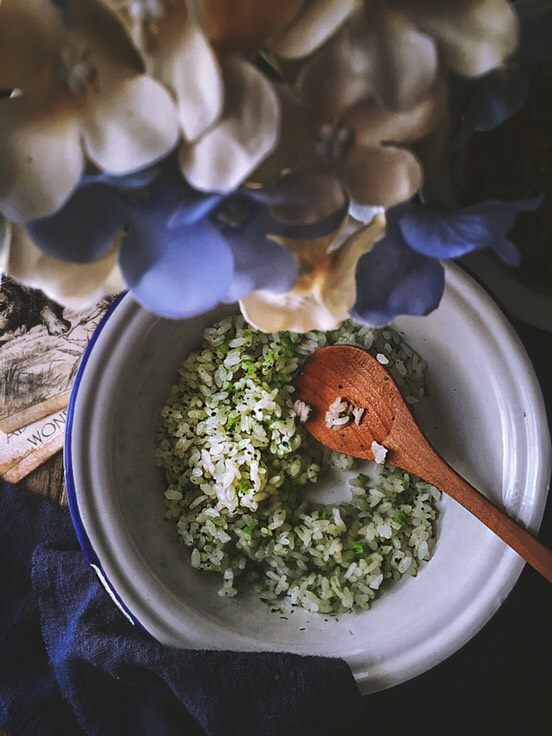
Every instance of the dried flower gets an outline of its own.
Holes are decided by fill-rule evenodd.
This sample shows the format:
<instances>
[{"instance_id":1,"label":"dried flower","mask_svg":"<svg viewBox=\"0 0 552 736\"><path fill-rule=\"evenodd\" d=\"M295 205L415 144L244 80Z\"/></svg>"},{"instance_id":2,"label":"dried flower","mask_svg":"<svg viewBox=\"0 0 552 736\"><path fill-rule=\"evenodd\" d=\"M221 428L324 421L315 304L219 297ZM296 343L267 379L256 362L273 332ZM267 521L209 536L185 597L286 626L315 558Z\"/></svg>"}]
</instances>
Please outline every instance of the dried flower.
<instances>
[{"instance_id":1,"label":"dried flower","mask_svg":"<svg viewBox=\"0 0 552 736\"><path fill-rule=\"evenodd\" d=\"M108 14L93 0L80 0L76 7L71 31L64 27L56 9L45 0L30 0L22 4L16 0L5 0L0 7L0 88L18 90L21 94L0 100L0 211L14 221L24 221L52 213L63 205L84 173L86 156L101 169L118 175L142 168L164 155L175 145L178 135L174 104L168 92L155 80L139 71L139 63L133 51Z\"/></svg>"},{"instance_id":2,"label":"dried flower","mask_svg":"<svg viewBox=\"0 0 552 736\"><path fill-rule=\"evenodd\" d=\"M223 81L216 55L193 13L187 0L102 0L105 6L116 16L143 60L148 72L165 85L175 97L180 126L186 140L194 141L221 117L223 106Z\"/></svg>"},{"instance_id":3,"label":"dried flower","mask_svg":"<svg viewBox=\"0 0 552 736\"><path fill-rule=\"evenodd\" d=\"M182 171L191 185L200 190L228 192L240 185L274 149L279 139L280 111L278 97L271 82L242 55L257 49L269 37L289 21L297 11L300 0L286 0L261 4L245 0L235 0L229 12L228 3L215 0L193 3L183 0L103 0L123 25L150 71L171 90L176 98L180 123L185 139L180 152ZM211 41L220 53L217 57Z\"/></svg>"},{"instance_id":4,"label":"dried flower","mask_svg":"<svg viewBox=\"0 0 552 736\"><path fill-rule=\"evenodd\" d=\"M339 247L335 248L335 235L308 242L286 240L285 245L298 257L301 267L301 274L289 291L277 294L264 290L255 291L241 300L240 306L245 318L255 327L266 332L285 330L304 332L312 329L333 330L347 317L356 298L355 275L358 261L384 233L385 217L379 213L370 225L358 229L360 224L349 221L346 225L354 231Z\"/></svg>"},{"instance_id":5,"label":"dried flower","mask_svg":"<svg viewBox=\"0 0 552 736\"><path fill-rule=\"evenodd\" d=\"M73 263L95 265L112 256L119 266L126 285L141 304L152 312L171 318L189 317L207 310L223 300L232 301L257 288L286 290L297 276L297 261L291 253L267 236L273 225L282 227L270 217L268 207L252 200L240 192L227 197L217 194L205 195L192 189L182 178L174 156L162 163L158 177L146 187L129 191L116 186L117 182L97 180L85 181L61 210L51 216L27 223L27 232L40 251L59 265L60 271L73 269ZM28 242L14 243L11 260L20 259L17 248L24 247L29 252ZM101 219L95 214L102 211Z\"/></svg>"},{"instance_id":6,"label":"dried flower","mask_svg":"<svg viewBox=\"0 0 552 736\"><path fill-rule=\"evenodd\" d=\"M547 62L552 56L552 4L547 0L520 0L514 5L519 16L520 32L520 42L515 56L506 64L476 80L455 86L454 102L460 122L454 141L454 146L458 147L465 144L473 131L488 131L498 126L518 111L525 103L530 87L529 69Z\"/></svg>"},{"instance_id":7,"label":"dried flower","mask_svg":"<svg viewBox=\"0 0 552 736\"><path fill-rule=\"evenodd\" d=\"M443 76L436 79L423 98L406 110L393 110L381 105L361 78L361 83L355 83L351 65L353 61L345 28L309 60L299 71L295 83L298 97L294 107L288 99L282 107L283 114L282 129L289 131L292 126L286 120L297 121L301 142L300 150L283 140L261 170L261 177L271 170L301 169L312 169L323 165L341 181L344 190L352 201L363 205L390 207L408 200L420 190L424 179L422 163L412 149L414 143L428 136L447 116L447 83ZM293 133L287 132L286 138L294 137ZM306 142L306 133L311 137Z\"/></svg>"},{"instance_id":8,"label":"dried flower","mask_svg":"<svg viewBox=\"0 0 552 736\"><path fill-rule=\"evenodd\" d=\"M69 263L52 258L39 250L23 227L3 220L2 229L4 236L0 245L0 273L3 272L29 287L40 289L50 298L71 308L78 309L85 309L95 304L104 296L118 293L126 288L118 266L118 254L115 240L111 251L102 258L90 264Z\"/></svg>"},{"instance_id":9,"label":"dried flower","mask_svg":"<svg viewBox=\"0 0 552 736\"><path fill-rule=\"evenodd\" d=\"M271 39L279 36L296 17L304 4L303 0L233 0L195 0L198 18L210 41L219 53L255 54Z\"/></svg>"},{"instance_id":10,"label":"dried flower","mask_svg":"<svg viewBox=\"0 0 552 736\"><path fill-rule=\"evenodd\" d=\"M543 200L535 199L508 202L488 201L460 210L438 209L411 203L387 211L387 230L384 238L368 253L360 259L356 275L357 297L351 313L354 318L374 326L383 326L400 314L427 315L439 305L444 289L444 270L440 260L452 259L489 246L506 264L515 265L520 257L515 246L506 238L519 212L535 210Z\"/></svg>"},{"instance_id":11,"label":"dried flower","mask_svg":"<svg viewBox=\"0 0 552 736\"><path fill-rule=\"evenodd\" d=\"M246 319L264 331L332 329L350 315L372 324L384 324L398 314L426 314L438 305L445 284L441 259L455 258L475 248L490 247L511 264L518 254L506 236L517 211L535 207L535 202L488 202L455 212L451 179L446 177L449 150L476 129L495 124L521 104L528 85L522 67L549 52L551 0L473 0L209 0L0 0L0 269L72 306L82 306L126 285L145 308L167 317L194 316L221 301L239 300ZM513 59L519 33L524 41ZM417 192L426 205L412 201Z\"/></svg>"},{"instance_id":12,"label":"dried flower","mask_svg":"<svg viewBox=\"0 0 552 736\"><path fill-rule=\"evenodd\" d=\"M26 253L31 242L34 249L25 262L30 262L37 248L47 257L42 263L56 262L58 270L74 273L73 264L105 264L109 258L117 259L126 285L145 308L163 316L176 318L192 316L207 310L221 301L235 301L252 291L264 289L277 293L288 290L298 276L298 261L294 254L279 244L278 239L291 236L313 238L334 230L343 217L343 213L306 225L287 223L274 219L268 205L256 199L257 192L239 190L228 195L201 193L191 188L182 177L174 155L158 165L128 177L87 176L62 209L53 215L27 223L27 231L32 240L15 243L10 262L23 258L16 250L24 247ZM18 277L28 281L28 269L18 269ZM99 271L110 277L105 268Z\"/></svg>"},{"instance_id":13,"label":"dried flower","mask_svg":"<svg viewBox=\"0 0 552 736\"><path fill-rule=\"evenodd\" d=\"M335 184L324 193L328 199L328 209L339 204L337 193L342 190L345 197L360 205L390 207L408 200L418 192L422 185L424 177L422 163L412 149L414 143L428 135L446 116L447 89L443 80L439 80L431 95L416 106L405 112L388 111L371 99L361 100L348 108L346 102L327 98L324 86L304 75L300 80L304 104L311 114L305 127L311 134L311 145L303 145L303 159L296 163L293 159L294 147L283 145L276 150L274 158L280 157L275 163L269 158L263 168L267 170L289 169L296 170L296 176L302 177L304 187L312 188L315 184L309 181L313 174L323 169L328 180L333 177ZM333 51L326 49L328 55L323 62L328 62ZM289 108L284 107L284 128L286 115Z\"/></svg>"},{"instance_id":14,"label":"dried flower","mask_svg":"<svg viewBox=\"0 0 552 736\"><path fill-rule=\"evenodd\" d=\"M443 67L465 77L476 77L485 74L498 66L514 52L517 44L517 25L515 12L506 0L351 0L343 3L333 3L327 0L311 0L305 10L275 44L275 51L285 58L303 58L313 53L345 22L340 35L347 64L343 64L329 77L319 79L329 99L336 95L352 100L373 97L388 108L404 110L416 105L430 93Z\"/></svg>"}]
</instances>

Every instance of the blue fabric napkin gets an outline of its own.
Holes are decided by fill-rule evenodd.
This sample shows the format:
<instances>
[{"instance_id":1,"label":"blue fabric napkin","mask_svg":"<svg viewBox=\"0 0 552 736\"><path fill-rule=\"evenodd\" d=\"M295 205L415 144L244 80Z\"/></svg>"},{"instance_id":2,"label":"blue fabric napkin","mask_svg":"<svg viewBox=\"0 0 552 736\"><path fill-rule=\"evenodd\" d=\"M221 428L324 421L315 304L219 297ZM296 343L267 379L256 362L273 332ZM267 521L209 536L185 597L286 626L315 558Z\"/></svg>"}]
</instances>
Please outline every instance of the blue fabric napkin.
<instances>
[{"instance_id":1,"label":"blue fabric napkin","mask_svg":"<svg viewBox=\"0 0 552 736\"><path fill-rule=\"evenodd\" d=\"M0 727L14 736L68 736L90 734L97 736L194 736L201 733L211 736L340 735L363 732L359 725L362 718L362 700L348 666L342 660L274 653L246 653L178 650L162 646L134 628L115 607L80 553L67 511L14 487L0 487L0 574Z\"/></svg>"}]
</instances>

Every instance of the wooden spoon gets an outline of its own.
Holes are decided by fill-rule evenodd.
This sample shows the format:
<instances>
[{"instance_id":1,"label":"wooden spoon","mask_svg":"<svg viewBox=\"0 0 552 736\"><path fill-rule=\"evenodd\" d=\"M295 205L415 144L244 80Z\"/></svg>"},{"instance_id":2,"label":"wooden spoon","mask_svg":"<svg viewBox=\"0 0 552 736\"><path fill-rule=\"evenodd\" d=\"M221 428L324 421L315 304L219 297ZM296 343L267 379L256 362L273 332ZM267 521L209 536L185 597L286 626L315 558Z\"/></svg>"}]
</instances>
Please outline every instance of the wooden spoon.
<instances>
[{"instance_id":1,"label":"wooden spoon","mask_svg":"<svg viewBox=\"0 0 552 736\"><path fill-rule=\"evenodd\" d=\"M386 463L418 476L451 496L496 534L548 580L552 583L552 552L455 472L432 447L418 426L394 381L384 367L364 349L350 345L340 345L318 349L302 366L295 377L296 397L311 406L311 413L305 427L317 440L330 449L363 459L374 460L372 445L373 440L388 449ZM337 429L328 427L325 418L329 406L339 396L356 406L366 409L359 424L351 423Z\"/></svg>"}]
</instances>

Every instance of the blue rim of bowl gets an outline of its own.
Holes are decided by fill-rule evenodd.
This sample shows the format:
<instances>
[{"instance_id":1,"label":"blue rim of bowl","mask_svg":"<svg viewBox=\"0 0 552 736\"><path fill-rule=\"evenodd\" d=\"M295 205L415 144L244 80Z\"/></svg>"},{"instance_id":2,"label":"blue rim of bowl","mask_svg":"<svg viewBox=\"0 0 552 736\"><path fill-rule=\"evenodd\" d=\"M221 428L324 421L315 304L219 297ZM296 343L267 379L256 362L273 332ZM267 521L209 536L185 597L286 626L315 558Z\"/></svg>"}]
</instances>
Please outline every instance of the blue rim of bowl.
<instances>
[{"instance_id":1,"label":"blue rim of bowl","mask_svg":"<svg viewBox=\"0 0 552 736\"><path fill-rule=\"evenodd\" d=\"M130 622L149 636L148 632L131 612L122 600L108 579L97 555L93 548L84 526L78 507L76 487L74 479L72 457L72 430L75 414L75 408L79 389L85 369L93 349L106 324L124 297L127 292L123 292L116 297L98 324L92 335L80 361L71 392L68 404L65 434L64 455L64 472L69 511L79 544L87 562L94 570L100 582L113 601Z\"/></svg>"}]
</instances>

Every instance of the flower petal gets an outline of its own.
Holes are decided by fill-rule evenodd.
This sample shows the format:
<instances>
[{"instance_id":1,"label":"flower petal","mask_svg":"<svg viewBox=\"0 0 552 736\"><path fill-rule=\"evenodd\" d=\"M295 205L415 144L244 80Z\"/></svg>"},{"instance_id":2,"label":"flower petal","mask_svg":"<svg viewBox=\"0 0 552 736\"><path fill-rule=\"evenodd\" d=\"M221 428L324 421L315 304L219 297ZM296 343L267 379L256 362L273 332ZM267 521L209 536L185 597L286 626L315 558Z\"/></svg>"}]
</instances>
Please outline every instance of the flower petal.
<instances>
[{"instance_id":1,"label":"flower petal","mask_svg":"<svg viewBox=\"0 0 552 736\"><path fill-rule=\"evenodd\" d=\"M516 265L520 260L516 249L505 237L512 228L518 213L535 210L542 202L541 198L503 202L497 201L487 201L459 211L449 211L411 205L399 215L398 223L401 233L409 247L420 253L433 258L442 259L457 258L475 250L490 247L509 264Z\"/></svg>"},{"instance_id":2,"label":"flower petal","mask_svg":"<svg viewBox=\"0 0 552 736\"><path fill-rule=\"evenodd\" d=\"M297 277L299 271L297 258L274 238L274 225L279 225L273 218L268 207L250 200L245 195L237 195L228 198L214 215L210 222L216 224L232 250L234 261L234 273L231 286L225 301L236 301L255 290L267 289L273 292L287 291L293 284ZM234 225L229 224L233 219Z\"/></svg>"},{"instance_id":3,"label":"flower petal","mask_svg":"<svg viewBox=\"0 0 552 736\"><path fill-rule=\"evenodd\" d=\"M75 263L89 263L104 257L112 248L114 236L125 225L126 217L124 203L121 195L116 191L98 183L80 188L65 205L61 210L47 218L31 221L27 226L28 231L38 247L50 257Z\"/></svg>"},{"instance_id":4,"label":"flower petal","mask_svg":"<svg viewBox=\"0 0 552 736\"><path fill-rule=\"evenodd\" d=\"M518 25L515 12L507 0L478 0L474 2L458 2L458 0L420 0L409 8L407 3L406 12L410 13L413 21L423 31L434 37L438 43L440 52L450 68L461 76L473 77L483 75L494 69L513 54L518 44Z\"/></svg>"},{"instance_id":5,"label":"flower petal","mask_svg":"<svg viewBox=\"0 0 552 736\"><path fill-rule=\"evenodd\" d=\"M177 153L176 151L159 163L160 174L147 189L139 193L137 197L132 197L132 207L129 211L135 226L140 223L144 228L166 227L169 222L171 227L178 227L178 214L180 210L187 211L188 218L184 217L184 222L188 224L204 216L203 205L206 199L205 195L194 190L185 180L181 171ZM195 206L199 202L199 212Z\"/></svg>"},{"instance_id":6,"label":"flower petal","mask_svg":"<svg viewBox=\"0 0 552 736\"><path fill-rule=\"evenodd\" d=\"M217 121L222 114L224 93L222 75L215 53L197 23L183 7L171 23L163 26L163 32L156 52L151 55L153 74L160 80L174 93L177 102L178 118L185 137L191 141L195 140Z\"/></svg>"},{"instance_id":7,"label":"flower petal","mask_svg":"<svg viewBox=\"0 0 552 736\"><path fill-rule=\"evenodd\" d=\"M81 180L81 185L98 184L103 184L122 191L137 189L141 189L150 185L158 178L161 172L161 168L159 164L155 164L139 171L130 174L119 176L115 176L104 172L92 173L86 173Z\"/></svg>"},{"instance_id":8,"label":"flower petal","mask_svg":"<svg viewBox=\"0 0 552 736\"><path fill-rule=\"evenodd\" d=\"M363 205L390 207L410 199L421 187L423 180L422 168L417 158L409 151L391 146L370 147L354 146L340 165L340 169L345 183L353 200Z\"/></svg>"},{"instance_id":9,"label":"flower petal","mask_svg":"<svg viewBox=\"0 0 552 736\"><path fill-rule=\"evenodd\" d=\"M22 97L0 101L0 211L13 221L20 222L49 215L59 209L69 197L82 175L84 168L84 163L80 139L80 125L72 109L61 109L55 114L39 115L30 98Z\"/></svg>"},{"instance_id":10,"label":"flower petal","mask_svg":"<svg viewBox=\"0 0 552 736\"><path fill-rule=\"evenodd\" d=\"M13 227L13 235L5 268L7 274L25 285L42 290L49 298L73 309L84 309L92 306L105 296L118 293L126 288L118 266L118 250L117 243L113 243L111 252L98 261L87 265L70 263L51 258L36 247L28 234L23 228Z\"/></svg>"},{"instance_id":11,"label":"flower petal","mask_svg":"<svg viewBox=\"0 0 552 736\"><path fill-rule=\"evenodd\" d=\"M218 51L229 52L255 53L265 44L268 39L277 34L293 20L302 4L302 0L278 0L278 2L258 2L258 0L234 0L230 3L226 0L202 0L198 4L199 16L209 38Z\"/></svg>"},{"instance_id":12,"label":"flower petal","mask_svg":"<svg viewBox=\"0 0 552 736\"><path fill-rule=\"evenodd\" d=\"M82 40L92 50L95 59L102 58L104 64L114 67L124 68L138 73L143 71L144 64L125 28L121 25L120 21L109 7L109 0L56 0L66 25L74 35L73 37Z\"/></svg>"},{"instance_id":13,"label":"flower petal","mask_svg":"<svg viewBox=\"0 0 552 736\"><path fill-rule=\"evenodd\" d=\"M443 117L447 110L447 86L443 79L439 78L434 85L429 95L421 102L407 111L394 111L383 108L370 100L357 104L342 116L341 123L344 127L348 128L354 133L355 141L365 146L378 145L382 143L410 143L418 140L427 135L438 123Z\"/></svg>"},{"instance_id":14,"label":"flower petal","mask_svg":"<svg viewBox=\"0 0 552 736\"><path fill-rule=\"evenodd\" d=\"M303 332L313 329L333 330L345 319L356 298L355 273L359 258L370 249L383 232L386 219L379 214L370 225L355 232L336 250L332 249L333 236L316 241L287 241L286 245L299 259L303 272L289 291L277 295L265 290L256 291L241 300L240 306L245 318L255 327L266 332L285 330Z\"/></svg>"},{"instance_id":15,"label":"flower petal","mask_svg":"<svg viewBox=\"0 0 552 736\"><path fill-rule=\"evenodd\" d=\"M417 315L426 315L435 309L440 302L444 289L444 269L440 262L415 253L400 239L388 235L375 245L372 251L362 257L359 262L356 275L357 298L350 314L355 319L376 327L382 327L400 314Z\"/></svg>"},{"instance_id":16,"label":"flower petal","mask_svg":"<svg viewBox=\"0 0 552 736\"><path fill-rule=\"evenodd\" d=\"M274 90L278 96L280 105L280 133L278 142L274 150L248 178L247 185L260 186L265 186L275 182L287 171L323 163L323 159L318 149L312 133L312 125L310 112L300 99L297 93L289 87L281 84L274 84Z\"/></svg>"},{"instance_id":17,"label":"flower petal","mask_svg":"<svg viewBox=\"0 0 552 736\"><path fill-rule=\"evenodd\" d=\"M266 290L259 290L251 293L239 302L241 311L246 321L256 329L267 333L281 331L306 332L312 329L330 330L336 329L345 317L337 318L329 311L327 307L314 296L307 293L299 293L293 290L280 295Z\"/></svg>"},{"instance_id":18,"label":"flower petal","mask_svg":"<svg viewBox=\"0 0 552 736\"><path fill-rule=\"evenodd\" d=\"M211 214L224 200L224 195L215 194L211 195L197 195L191 196L186 200L178 204L170 218L168 226L174 228L195 224Z\"/></svg>"},{"instance_id":19,"label":"flower petal","mask_svg":"<svg viewBox=\"0 0 552 736\"><path fill-rule=\"evenodd\" d=\"M364 224L369 224L377 214L384 214L385 210L381 207L360 204L352 200L350 203L348 213L351 218Z\"/></svg>"},{"instance_id":20,"label":"flower petal","mask_svg":"<svg viewBox=\"0 0 552 736\"><path fill-rule=\"evenodd\" d=\"M12 226L9 220L0 215L0 282L1 280L2 274L6 269L9 257L12 234Z\"/></svg>"},{"instance_id":21,"label":"flower petal","mask_svg":"<svg viewBox=\"0 0 552 736\"><path fill-rule=\"evenodd\" d=\"M270 82L248 62L235 58L227 60L223 70L226 90L226 104L222 119L195 144L182 148L181 155L182 172L193 187L205 191L231 191L247 178L271 152L278 142L280 115L278 98Z\"/></svg>"},{"instance_id":22,"label":"flower petal","mask_svg":"<svg viewBox=\"0 0 552 736\"><path fill-rule=\"evenodd\" d=\"M436 78L438 69L438 51L432 38L417 28L404 11L386 3L377 8L370 8L361 17L361 22L352 25L350 33L350 54L356 75L363 77L373 92L373 96L381 103L390 109L400 109L407 110L421 102L431 90Z\"/></svg>"},{"instance_id":23,"label":"flower petal","mask_svg":"<svg viewBox=\"0 0 552 736\"><path fill-rule=\"evenodd\" d=\"M170 95L163 86L147 75L109 78L108 69L104 68L98 93L89 99L84 113L83 128L84 145L90 158L103 170L116 175L121 175L140 170L163 157L175 146L178 139L178 128L174 103Z\"/></svg>"},{"instance_id":24,"label":"flower petal","mask_svg":"<svg viewBox=\"0 0 552 736\"><path fill-rule=\"evenodd\" d=\"M267 290L273 293L280 293L289 290L297 278L299 269L297 258L280 244L259 233L258 238L232 237L226 234L226 238L231 248L234 260L234 274L229 291L225 298L226 302L234 302L257 290Z\"/></svg>"},{"instance_id":25,"label":"flower petal","mask_svg":"<svg viewBox=\"0 0 552 736\"><path fill-rule=\"evenodd\" d=\"M296 87L302 99L316 120L334 123L338 120L342 113L357 103L370 97L372 88L366 73L357 73L354 67L351 46L349 42L349 34L342 32L305 63L297 76Z\"/></svg>"},{"instance_id":26,"label":"flower petal","mask_svg":"<svg viewBox=\"0 0 552 736\"><path fill-rule=\"evenodd\" d=\"M318 0L308 0L304 5L303 9L285 32L272 44L273 50L283 58L290 59L298 59L309 55L327 41L352 14L362 6L361 0Z\"/></svg>"},{"instance_id":27,"label":"flower petal","mask_svg":"<svg viewBox=\"0 0 552 736\"><path fill-rule=\"evenodd\" d=\"M464 136L474 131L487 131L496 127L513 115L523 106L529 92L530 83L529 76L520 69L513 69L497 70L476 81L475 88L464 117L460 134Z\"/></svg>"},{"instance_id":28,"label":"flower petal","mask_svg":"<svg viewBox=\"0 0 552 736\"><path fill-rule=\"evenodd\" d=\"M229 291L233 270L233 258L227 243L215 228L205 222L187 228L175 229L161 228L132 230L124 239L120 256L120 266L126 281L136 300L146 309L161 316L176 319L194 316L208 310L225 298Z\"/></svg>"},{"instance_id":29,"label":"flower petal","mask_svg":"<svg viewBox=\"0 0 552 736\"><path fill-rule=\"evenodd\" d=\"M18 88L24 90L27 95L38 92L46 86L50 86L55 66L55 59L63 38L63 29L58 13L51 3L40 0L4 0L0 5L0 47L2 51L0 58L0 89L11 89Z\"/></svg>"},{"instance_id":30,"label":"flower petal","mask_svg":"<svg viewBox=\"0 0 552 736\"><path fill-rule=\"evenodd\" d=\"M271 205L272 213L276 219L289 224L310 224L321 221L344 207L347 202L347 197L340 179L332 170L314 167L290 172L273 184L262 189L251 191L251 196L259 201L265 201Z\"/></svg>"}]
</instances>

